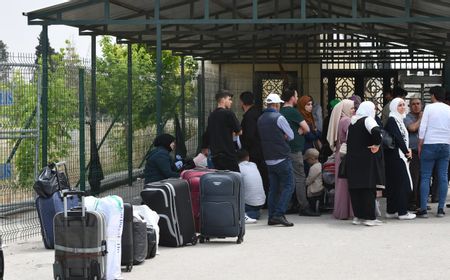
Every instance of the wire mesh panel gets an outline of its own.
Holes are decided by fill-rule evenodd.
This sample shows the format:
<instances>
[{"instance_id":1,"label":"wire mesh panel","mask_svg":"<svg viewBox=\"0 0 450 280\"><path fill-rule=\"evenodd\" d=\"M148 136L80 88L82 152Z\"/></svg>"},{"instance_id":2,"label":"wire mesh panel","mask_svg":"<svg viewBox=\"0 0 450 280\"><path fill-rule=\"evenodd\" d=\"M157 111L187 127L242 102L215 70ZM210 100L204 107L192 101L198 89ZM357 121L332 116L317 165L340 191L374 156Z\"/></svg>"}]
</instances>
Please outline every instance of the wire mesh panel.
<instances>
[{"instance_id":1,"label":"wire mesh panel","mask_svg":"<svg viewBox=\"0 0 450 280\"><path fill-rule=\"evenodd\" d=\"M0 183L0 233L5 243L16 237L23 238L35 234L37 230L36 212L28 210L34 209L34 194L32 186L38 171L37 167L39 151L39 88L40 80L39 69L35 63L33 56L7 54L7 59L0 62Z\"/></svg>"}]
</instances>

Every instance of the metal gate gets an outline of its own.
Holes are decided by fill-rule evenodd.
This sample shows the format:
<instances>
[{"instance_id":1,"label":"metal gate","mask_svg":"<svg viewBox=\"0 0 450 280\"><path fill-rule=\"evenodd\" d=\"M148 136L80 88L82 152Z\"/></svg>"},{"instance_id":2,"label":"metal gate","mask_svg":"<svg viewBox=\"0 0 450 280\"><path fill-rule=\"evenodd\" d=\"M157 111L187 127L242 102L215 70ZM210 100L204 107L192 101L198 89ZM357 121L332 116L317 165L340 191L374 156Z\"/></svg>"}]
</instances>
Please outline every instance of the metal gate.
<instances>
[{"instance_id":1,"label":"metal gate","mask_svg":"<svg viewBox=\"0 0 450 280\"><path fill-rule=\"evenodd\" d=\"M384 104L384 93L392 89L398 82L398 70L361 70L357 71L345 70L322 70L321 76L322 86L322 92L323 104L328 104L329 101L335 98L340 99L345 99L350 97L354 94L359 96L364 100L369 100L375 103L378 112L380 112Z\"/></svg>"}]
</instances>

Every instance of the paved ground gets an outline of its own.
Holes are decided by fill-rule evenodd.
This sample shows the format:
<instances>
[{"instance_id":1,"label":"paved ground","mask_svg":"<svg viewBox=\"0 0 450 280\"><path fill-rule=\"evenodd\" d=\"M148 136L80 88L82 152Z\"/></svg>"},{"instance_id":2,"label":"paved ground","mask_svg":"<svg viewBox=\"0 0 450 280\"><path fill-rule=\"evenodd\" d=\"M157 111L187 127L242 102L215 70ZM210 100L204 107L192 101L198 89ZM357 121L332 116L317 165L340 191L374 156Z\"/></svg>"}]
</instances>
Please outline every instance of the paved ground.
<instances>
[{"instance_id":1,"label":"paved ground","mask_svg":"<svg viewBox=\"0 0 450 280\"><path fill-rule=\"evenodd\" d=\"M356 279L397 280L402 279L415 280L450 279L450 208L448 217L437 218L432 215L427 219L417 219L413 221L388 220L383 226L371 227L352 225L350 221L339 221L326 214L318 218L300 217L296 215L287 215L288 219L294 222L296 226L289 228L267 226L265 216L257 224L249 225L243 243L239 245L235 244L235 239L231 238L214 242L181 248L168 248L160 247L160 254L156 258L134 267L132 272L123 274L124 279L193 279L197 280L208 279L220 280L225 279L296 279ZM35 238L24 242L9 245L4 248L6 263L5 280L24 279L52 279L53 251L45 250L39 238ZM432 213L436 212L436 204L432 204Z\"/></svg>"}]
</instances>

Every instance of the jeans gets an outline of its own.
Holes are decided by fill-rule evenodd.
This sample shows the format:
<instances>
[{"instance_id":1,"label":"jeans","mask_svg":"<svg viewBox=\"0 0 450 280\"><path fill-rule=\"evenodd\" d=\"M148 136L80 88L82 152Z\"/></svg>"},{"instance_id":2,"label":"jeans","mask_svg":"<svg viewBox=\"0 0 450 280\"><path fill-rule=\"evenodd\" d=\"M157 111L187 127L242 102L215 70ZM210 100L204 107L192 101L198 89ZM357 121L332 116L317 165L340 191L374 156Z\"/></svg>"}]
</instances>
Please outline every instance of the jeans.
<instances>
[{"instance_id":1,"label":"jeans","mask_svg":"<svg viewBox=\"0 0 450 280\"><path fill-rule=\"evenodd\" d=\"M261 206L254 206L246 204L245 205L245 212L247 216L253 219L259 219L260 217L260 209L262 208L262 204Z\"/></svg>"},{"instance_id":2,"label":"jeans","mask_svg":"<svg viewBox=\"0 0 450 280\"><path fill-rule=\"evenodd\" d=\"M430 185L430 179L435 165L436 167L436 178L432 178L438 182L439 199L438 208L441 209L444 207L448 189L448 168L450 152L450 145L446 144L424 144L422 147L420 162L421 170L420 191L421 209L426 211Z\"/></svg>"},{"instance_id":3,"label":"jeans","mask_svg":"<svg viewBox=\"0 0 450 280\"><path fill-rule=\"evenodd\" d=\"M268 165L269 186L268 203L268 209L269 219L275 216L280 216L284 215L287 209L290 200L294 190L293 179L292 165L291 160L288 158L275 165Z\"/></svg>"}]
</instances>

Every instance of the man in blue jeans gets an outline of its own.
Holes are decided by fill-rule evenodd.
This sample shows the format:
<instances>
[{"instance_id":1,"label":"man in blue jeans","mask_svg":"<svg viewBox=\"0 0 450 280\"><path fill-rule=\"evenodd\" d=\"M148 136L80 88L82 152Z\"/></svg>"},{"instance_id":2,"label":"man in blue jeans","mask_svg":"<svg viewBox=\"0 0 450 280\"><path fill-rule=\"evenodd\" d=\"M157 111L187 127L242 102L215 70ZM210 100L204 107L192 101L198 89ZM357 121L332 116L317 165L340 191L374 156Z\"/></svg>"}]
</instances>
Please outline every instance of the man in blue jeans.
<instances>
[{"instance_id":1,"label":"man in blue jeans","mask_svg":"<svg viewBox=\"0 0 450 280\"><path fill-rule=\"evenodd\" d=\"M417 213L417 217L427 218L427 203L430 185L430 180L434 166L436 166L436 177L432 179L437 181L438 185L439 199L437 217L444 217L445 213L443 209L447 195L448 187L448 168L450 152L450 106L444 103L445 99L445 89L439 86L430 88L430 92L432 104L427 105L423 113L420 125L419 132L418 152L420 159L421 172L420 189L420 202L421 208Z\"/></svg>"},{"instance_id":2,"label":"man in blue jeans","mask_svg":"<svg viewBox=\"0 0 450 280\"><path fill-rule=\"evenodd\" d=\"M279 113L281 103L284 103L277 94L272 93L267 96L266 101L267 107L257 121L258 132L259 132L264 159L267 165L269 181L268 206L268 215L269 213L268 225L276 225L293 226L293 224L286 219L284 215L287 209L290 200L294 190L292 164L289 157L290 149L288 142L294 138L294 134L285 117Z\"/></svg>"}]
</instances>

